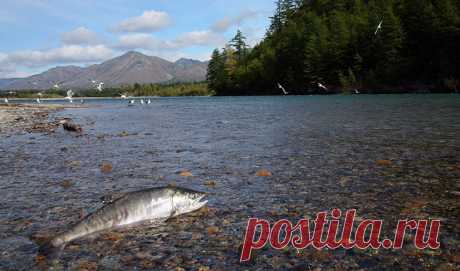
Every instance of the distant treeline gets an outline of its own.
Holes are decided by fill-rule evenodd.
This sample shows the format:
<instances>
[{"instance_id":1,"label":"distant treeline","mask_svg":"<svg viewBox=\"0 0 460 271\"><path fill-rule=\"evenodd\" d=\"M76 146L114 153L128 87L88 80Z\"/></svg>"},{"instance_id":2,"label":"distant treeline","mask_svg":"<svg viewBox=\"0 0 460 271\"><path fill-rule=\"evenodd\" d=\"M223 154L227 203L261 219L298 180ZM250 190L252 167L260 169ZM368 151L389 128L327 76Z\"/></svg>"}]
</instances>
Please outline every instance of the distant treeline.
<instances>
[{"instance_id":1,"label":"distant treeline","mask_svg":"<svg viewBox=\"0 0 460 271\"><path fill-rule=\"evenodd\" d=\"M74 95L75 98L82 97L119 97L123 95L136 97L137 96L207 96L215 94L207 88L207 83L203 82L197 82L195 83L182 83L160 84L142 84L126 85L115 88L106 88L101 91L96 89L78 90L74 90L75 94ZM39 91L35 90L25 90L21 91L17 91L10 93L6 92L0 93L0 97L31 98L37 98ZM54 89L50 89L48 90L40 91L42 98L62 98L67 96L67 89L58 90Z\"/></svg>"},{"instance_id":2,"label":"distant treeline","mask_svg":"<svg viewBox=\"0 0 460 271\"><path fill-rule=\"evenodd\" d=\"M164 97L173 96L207 96L214 95L214 92L210 91L206 82L199 82L195 83L184 83L160 84L136 84L122 87L122 91L129 94L131 96L166 96Z\"/></svg>"},{"instance_id":3,"label":"distant treeline","mask_svg":"<svg viewBox=\"0 0 460 271\"><path fill-rule=\"evenodd\" d=\"M318 87L318 83L328 86L329 92L382 89L400 91L430 90L447 91L458 91L460 75L460 0L277 0L276 11L271 20L271 24L264 39L251 50L246 43L244 35L239 31L227 46L221 50L216 49L213 53L208 70L208 80L210 88L218 95L247 95L280 94L277 83L281 83L290 93L299 94L326 92ZM376 31L381 21L381 29Z\"/></svg>"}]
</instances>

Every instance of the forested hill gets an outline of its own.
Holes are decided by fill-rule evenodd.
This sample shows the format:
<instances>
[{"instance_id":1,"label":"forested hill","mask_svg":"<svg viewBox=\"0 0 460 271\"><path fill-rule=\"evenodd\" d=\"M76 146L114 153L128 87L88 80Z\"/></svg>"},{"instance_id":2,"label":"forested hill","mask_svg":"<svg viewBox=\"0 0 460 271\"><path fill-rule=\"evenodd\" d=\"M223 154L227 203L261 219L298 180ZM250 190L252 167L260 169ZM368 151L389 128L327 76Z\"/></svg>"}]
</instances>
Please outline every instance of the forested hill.
<instances>
[{"instance_id":1,"label":"forested hill","mask_svg":"<svg viewBox=\"0 0 460 271\"><path fill-rule=\"evenodd\" d=\"M248 48L245 41L244 33L238 32L234 39L222 50L215 50L208 69L208 80L211 88L221 95L233 95L278 94L277 81L292 93L303 94L322 91L327 92L350 91L356 89L367 91L376 89L401 90L431 89L456 91L459 87L460 71L460 0L279 0L269 28L263 41L253 48ZM329 91L318 89L318 82L326 85ZM376 30L381 22L381 29Z\"/></svg>"}]
</instances>

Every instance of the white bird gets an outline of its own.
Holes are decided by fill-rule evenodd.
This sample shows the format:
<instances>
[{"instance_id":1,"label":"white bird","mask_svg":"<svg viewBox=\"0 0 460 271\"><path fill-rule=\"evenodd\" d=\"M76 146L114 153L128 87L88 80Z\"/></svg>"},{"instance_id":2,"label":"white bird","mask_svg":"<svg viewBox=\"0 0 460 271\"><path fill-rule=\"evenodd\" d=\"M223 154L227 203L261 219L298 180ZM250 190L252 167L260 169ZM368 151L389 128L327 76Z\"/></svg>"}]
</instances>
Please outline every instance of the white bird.
<instances>
[{"instance_id":1,"label":"white bird","mask_svg":"<svg viewBox=\"0 0 460 271\"><path fill-rule=\"evenodd\" d=\"M324 90L328 90L328 88L322 84L321 83L317 83L318 87Z\"/></svg>"},{"instance_id":2,"label":"white bird","mask_svg":"<svg viewBox=\"0 0 460 271\"><path fill-rule=\"evenodd\" d=\"M50 84L52 84L52 88L56 90L59 90L60 88L60 86L61 82L57 82L49 81Z\"/></svg>"},{"instance_id":3,"label":"white bird","mask_svg":"<svg viewBox=\"0 0 460 271\"><path fill-rule=\"evenodd\" d=\"M357 89L353 90L355 91L355 94L360 94L360 93Z\"/></svg>"},{"instance_id":4,"label":"white bird","mask_svg":"<svg viewBox=\"0 0 460 271\"><path fill-rule=\"evenodd\" d=\"M279 88L283 91L284 95L288 95L289 94L285 89L280 83L276 83L278 84L278 88Z\"/></svg>"},{"instance_id":5,"label":"white bird","mask_svg":"<svg viewBox=\"0 0 460 271\"><path fill-rule=\"evenodd\" d=\"M378 35L377 34L382 28L383 20L381 20L378 26L377 27L377 28L374 35Z\"/></svg>"},{"instance_id":6,"label":"white bird","mask_svg":"<svg viewBox=\"0 0 460 271\"><path fill-rule=\"evenodd\" d=\"M80 101L81 104L84 104L85 102L82 98Z\"/></svg>"},{"instance_id":7,"label":"white bird","mask_svg":"<svg viewBox=\"0 0 460 271\"><path fill-rule=\"evenodd\" d=\"M97 85L96 89L100 92L102 92L104 83L102 82L101 82Z\"/></svg>"},{"instance_id":8,"label":"white bird","mask_svg":"<svg viewBox=\"0 0 460 271\"><path fill-rule=\"evenodd\" d=\"M140 101L141 104L144 104L144 100L142 98Z\"/></svg>"},{"instance_id":9,"label":"white bird","mask_svg":"<svg viewBox=\"0 0 460 271\"><path fill-rule=\"evenodd\" d=\"M94 80L90 81L94 84L98 83Z\"/></svg>"},{"instance_id":10,"label":"white bird","mask_svg":"<svg viewBox=\"0 0 460 271\"><path fill-rule=\"evenodd\" d=\"M72 98L74 94L72 90L70 88L67 92L67 97L64 98L68 100L69 100L70 103L73 103L73 99Z\"/></svg>"},{"instance_id":11,"label":"white bird","mask_svg":"<svg viewBox=\"0 0 460 271\"><path fill-rule=\"evenodd\" d=\"M37 98L36 101L39 105L41 102L40 98Z\"/></svg>"},{"instance_id":12,"label":"white bird","mask_svg":"<svg viewBox=\"0 0 460 271\"><path fill-rule=\"evenodd\" d=\"M147 101L147 104L151 104L151 100L149 98Z\"/></svg>"},{"instance_id":13,"label":"white bird","mask_svg":"<svg viewBox=\"0 0 460 271\"><path fill-rule=\"evenodd\" d=\"M130 99L129 104L134 104L135 102L135 100L131 100Z\"/></svg>"},{"instance_id":14,"label":"white bird","mask_svg":"<svg viewBox=\"0 0 460 271\"><path fill-rule=\"evenodd\" d=\"M9 91L8 94L11 95L15 95L17 93L13 91Z\"/></svg>"},{"instance_id":15,"label":"white bird","mask_svg":"<svg viewBox=\"0 0 460 271\"><path fill-rule=\"evenodd\" d=\"M121 99L127 99L127 95L126 94L122 94L121 97Z\"/></svg>"},{"instance_id":16,"label":"white bird","mask_svg":"<svg viewBox=\"0 0 460 271\"><path fill-rule=\"evenodd\" d=\"M4 102L8 104L9 102L7 98L6 99L5 97Z\"/></svg>"}]
</instances>

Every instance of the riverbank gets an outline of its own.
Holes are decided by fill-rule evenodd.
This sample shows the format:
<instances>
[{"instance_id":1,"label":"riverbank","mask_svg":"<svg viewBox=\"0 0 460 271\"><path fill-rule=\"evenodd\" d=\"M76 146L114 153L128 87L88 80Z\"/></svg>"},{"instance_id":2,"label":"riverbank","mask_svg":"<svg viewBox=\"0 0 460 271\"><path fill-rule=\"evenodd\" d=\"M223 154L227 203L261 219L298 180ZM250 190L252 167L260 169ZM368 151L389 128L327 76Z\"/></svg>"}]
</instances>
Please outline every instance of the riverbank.
<instances>
[{"instance_id":1,"label":"riverbank","mask_svg":"<svg viewBox=\"0 0 460 271\"><path fill-rule=\"evenodd\" d=\"M18 133L53 133L59 126L59 119L50 119L49 115L54 112L68 108L84 108L81 106L45 105L36 105L14 104L0 104L0 135L6 135Z\"/></svg>"}]
</instances>

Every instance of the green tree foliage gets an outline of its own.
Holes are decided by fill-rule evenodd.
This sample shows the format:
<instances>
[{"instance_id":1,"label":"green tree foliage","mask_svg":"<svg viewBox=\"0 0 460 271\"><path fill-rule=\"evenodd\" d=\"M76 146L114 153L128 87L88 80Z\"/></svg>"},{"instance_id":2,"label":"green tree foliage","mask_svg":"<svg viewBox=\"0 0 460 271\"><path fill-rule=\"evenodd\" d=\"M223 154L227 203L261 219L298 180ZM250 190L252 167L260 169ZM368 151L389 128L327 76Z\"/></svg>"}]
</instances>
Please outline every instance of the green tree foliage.
<instances>
[{"instance_id":1,"label":"green tree foliage","mask_svg":"<svg viewBox=\"0 0 460 271\"><path fill-rule=\"evenodd\" d=\"M424 85L442 88L449 84L449 89L456 89L451 84L460 80L460 51L457 46L460 42L460 1L456 0L278 0L265 39L251 49L247 48L243 34L239 31L226 48L220 51L216 50L210 63L208 78L209 86L219 95L250 95L281 94L277 87L278 81L294 94L303 94L319 91L317 86L320 82L335 92L357 89L391 88L418 85ZM382 28L375 34L377 27L382 20Z\"/></svg>"}]
</instances>

